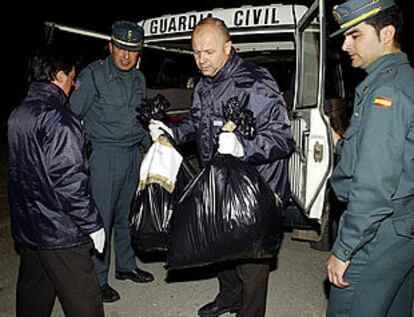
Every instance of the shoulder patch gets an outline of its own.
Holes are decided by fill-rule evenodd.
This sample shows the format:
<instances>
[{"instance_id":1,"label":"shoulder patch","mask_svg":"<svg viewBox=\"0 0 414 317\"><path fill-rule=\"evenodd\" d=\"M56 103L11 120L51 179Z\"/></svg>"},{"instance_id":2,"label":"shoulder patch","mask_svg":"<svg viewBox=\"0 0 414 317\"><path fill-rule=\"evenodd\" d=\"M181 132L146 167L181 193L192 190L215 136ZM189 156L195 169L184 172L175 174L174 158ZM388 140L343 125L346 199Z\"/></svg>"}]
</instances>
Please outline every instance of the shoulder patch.
<instances>
[{"instance_id":1,"label":"shoulder patch","mask_svg":"<svg viewBox=\"0 0 414 317\"><path fill-rule=\"evenodd\" d=\"M389 108L391 108L393 103L392 99L387 98L383 97L377 96L374 98L373 105L375 106Z\"/></svg>"},{"instance_id":2,"label":"shoulder patch","mask_svg":"<svg viewBox=\"0 0 414 317\"><path fill-rule=\"evenodd\" d=\"M78 79L77 79L74 84L74 89L75 91L79 89L81 85L81 81Z\"/></svg>"}]
</instances>

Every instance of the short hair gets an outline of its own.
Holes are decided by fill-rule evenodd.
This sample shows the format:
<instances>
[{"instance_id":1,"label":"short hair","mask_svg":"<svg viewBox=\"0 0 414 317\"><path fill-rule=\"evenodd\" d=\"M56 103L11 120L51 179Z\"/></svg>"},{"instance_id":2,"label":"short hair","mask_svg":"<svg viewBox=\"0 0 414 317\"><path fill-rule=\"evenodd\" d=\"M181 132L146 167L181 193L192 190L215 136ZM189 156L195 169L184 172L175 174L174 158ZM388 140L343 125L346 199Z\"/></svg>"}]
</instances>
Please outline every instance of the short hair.
<instances>
[{"instance_id":1,"label":"short hair","mask_svg":"<svg viewBox=\"0 0 414 317\"><path fill-rule=\"evenodd\" d=\"M214 26L218 33L222 35L226 42L230 41L230 35L227 27L224 21L218 18L214 17L206 17L198 22L193 31L193 35L200 27L210 25L210 26Z\"/></svg>"},{"instance_id":2,"label":"short hair","mask_svg":"<svg viewBox=\"0 0 414 317\"><path fill-rule=\"evenodd\" d=\"M27 78L29 82L39 81L44 82L51 82L55 80L58 72L63 71L67 76L74 67L78 66L79 60L71 51L71 49L66 49L62 47L49 45L44 47L37 49L30 59L28 67L28 74Z\"/></svg>"},{"instance_id":3,"label":"short hair","mask_svg":"<svg viewBox=\"0 0 414 317\"><path fill-rule=\"evenodd\" d=\"M389 25L394 26L395 30L394 43L396 47L400 47L401 42L402 38L403 28L403 17L402 10L396 5L391 7L366 20L365 23L372 26L375 30L378 36L381 30L385 27Z\"/></svg>"}]
</instances>

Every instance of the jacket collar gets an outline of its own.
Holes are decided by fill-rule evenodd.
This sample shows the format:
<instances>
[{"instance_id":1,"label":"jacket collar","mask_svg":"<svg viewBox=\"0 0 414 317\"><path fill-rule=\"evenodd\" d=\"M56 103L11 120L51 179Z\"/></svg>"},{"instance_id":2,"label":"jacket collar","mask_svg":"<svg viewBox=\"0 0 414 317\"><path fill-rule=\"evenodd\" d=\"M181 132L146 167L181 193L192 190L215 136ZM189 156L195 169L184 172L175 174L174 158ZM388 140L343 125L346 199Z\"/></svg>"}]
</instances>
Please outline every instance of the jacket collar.
<instances>
[{"instance_id":1,"label":"jacket collar","mask_svg":"<svg viewBox=\"0 0 414 317\"><path fill-rule=\"evenodd\" d=\"M409 63L408 59L406 54L400 51L394 53L388 54L380 57L369 65L366 70L368 75L356 88L356 94L359 98L363 95L370 92L370 89L378 79L378 76L383 73L390 73L394 72L394 66L396 65Z\"/></svg>"},{"instance_id":2,"label":"jacket collar","mask_svg":"<svg viewBox=\"0 0 414 317\"><path fill-rule=\"evenodd\" d=\"M205 76L207 82L210 83L214 83L221 82L232 76L235 71L242 61L242 60L237 54L234 49L235 48L232 48L228 59L222 68L215 76L211 77L209 77Z\"/></svg>"},{"instance_id":3,"label":"jacket collar","mask_svg":"<svg viewBox=\"0 0 414 317\"><path fill-rule=\"evenodd\" d=\"M370 74L378 71L382 71L390 66L395 64L408 63L408 59L406 54L400 51L397 52L385 55L380 57L369 65L366 70L368 74Z\"/></svg>"},{"instance_id":4,"label":"jacket collar","mask_svg":"<svg viewBox=\"0 0 414 317\"><path fill-rule=\"evenodd\" d=\"M112 59L112 55L108 55L105 60L104 62L105 66L105 79L106 77L107 81L111 81L117 78L121 78L115 65ZM131 78L134 79L138 77L138 71L135 67L130 70L131 74Z\"/></svg>"},{"instance_id":5,"label":"jacket collar","mask_svg":"<svg viewBox=\"0 0 414 317\"><path fill-rule=\"evenodd\" d=\"M55 99L57 103L64 105L68 102L68 98L62 89L56 85L52 83L42 82L36 81L38 82L33 82L30 86L28 93L28 97L31 98L36 98L47 99L51 98Z\"/></svg>"}]
</instances>

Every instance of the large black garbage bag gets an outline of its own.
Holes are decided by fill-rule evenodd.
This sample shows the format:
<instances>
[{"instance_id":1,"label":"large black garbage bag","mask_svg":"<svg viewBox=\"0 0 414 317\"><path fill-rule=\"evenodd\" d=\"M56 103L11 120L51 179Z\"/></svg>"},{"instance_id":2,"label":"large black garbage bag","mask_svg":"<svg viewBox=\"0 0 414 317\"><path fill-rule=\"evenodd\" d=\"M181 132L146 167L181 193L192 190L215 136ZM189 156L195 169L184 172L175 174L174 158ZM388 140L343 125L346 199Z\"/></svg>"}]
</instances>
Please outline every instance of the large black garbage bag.
<instances>
[{"instance_id":1,"label":"large black garbage bag","mask_svg":"<svg viewBox=\"0 0 414 317\"><path fill-rule=\"evenodd\" d=\"M186 162L182 162L174 183L165 180L163 175L146 175L143 181L140 174L140 184L137 190L131 212L129 222L132 238L132 242L137 249L144 252L153 251L167 251L167 234L169 222L176 203L181 196L184 187L191 179L195 173L190 165ZM142 104L137 107L137 117L145 127L152 120L164 120L166 116L166 110L170 107L170 103L162 94L157 94L155 97L146 99ZM153 144L147 154L146 158L157 156L162 157L161 162L164 167L166 163L169 170L169 153L164 151L162 144L166 145L168 144L177 151L177 147L173 139L166 132L161 143L161 144ZM151 164L157 165L157 162L150 159Z\"/></svg>"},{"instance_id":2,"label":"large black garbage bag","mask_svg":"<svg viewBox=\"0 0 414 317\"><path fill-rule=\"evenodd\" d=\"M149 184L146 188L137 194L133 206L130 223L132 239L132 242L137 249L144 252L153 251L165 251L167 248L167 228L172 210L169 203L171 195L160 184Z\"/></svg>"},{"instance_id":3,"label":"large black garbage bag","mask_svg":"<svg viewBox=\"0 0 414 317\"><path fill-rule=\"evenodd\" d=\"M274 256L278 249L281 237L282 207L276 200L273 192L256 169L251 165L229 155L216 154L196 178L191 181L177 205L170 222L170 229L168 253L166 262L168 268L180 268L207 264L220 261L250 258L264 258Z\"/></svg>"},{"instance_id":4,"label":"large black garbage bag","mask_svg":"<svg viewBox=\"0 0 414 317\"><path fill-rule=\"evenodd\" d=\"M189 166L184 163L179 170L174 190L171 194L162 186L156 183L152 183L145 186L143 190L137 192L134 202L131 215L130 222L132 241L135 247L139 250L143 252L166 251L168 247L168 228L171 215L179 198L182 196L184 188L192 178L193 172Z\"/></svg>"}]
</instances>

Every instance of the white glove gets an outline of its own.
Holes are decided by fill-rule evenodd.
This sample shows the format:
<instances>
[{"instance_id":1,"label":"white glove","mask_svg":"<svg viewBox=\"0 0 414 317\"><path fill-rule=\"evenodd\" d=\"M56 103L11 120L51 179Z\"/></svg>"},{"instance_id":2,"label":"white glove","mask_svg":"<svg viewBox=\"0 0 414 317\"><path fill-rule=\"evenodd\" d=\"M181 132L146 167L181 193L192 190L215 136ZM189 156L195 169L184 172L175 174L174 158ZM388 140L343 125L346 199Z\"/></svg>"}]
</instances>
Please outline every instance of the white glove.
<instances>
[{"instance_id":1,"label":"white glove","mask_svg":"<svg viewBox=\"0 0 414 317\"><path fill-rule=\"evenodd\" d=\"M173 133L171 129L162 122L157 120L151 120L149 126L149 132L153 141L155 142L155 141L160 135L164 134L164 130L165 131L172 137L173 137Z\"/></svg>"},{"instance_id":2,"label":"white glove","mask_svg":"<svg viewBox=\"0 0 414 317\"><path fill-rule=\"evenodd\" d=\"M221 154L229 154L236 157L242 157L244 154L243 146L241 144L238 140L236 135L232 132L222 132L219 136L219 145L218 152Z\"/></svg>"},{"instance_id":3,"label":"white glove","mask_svg":"<svg viewBox=\"0 0 414 317\"><path fill-rule=\"evenodd\" d=\"M89 235L91 239L92 239L94 244L94 248L100 253L103 253L105 242L105 232L104 228L102 228L94 232Z\"/></svg>"}]
</instances>

